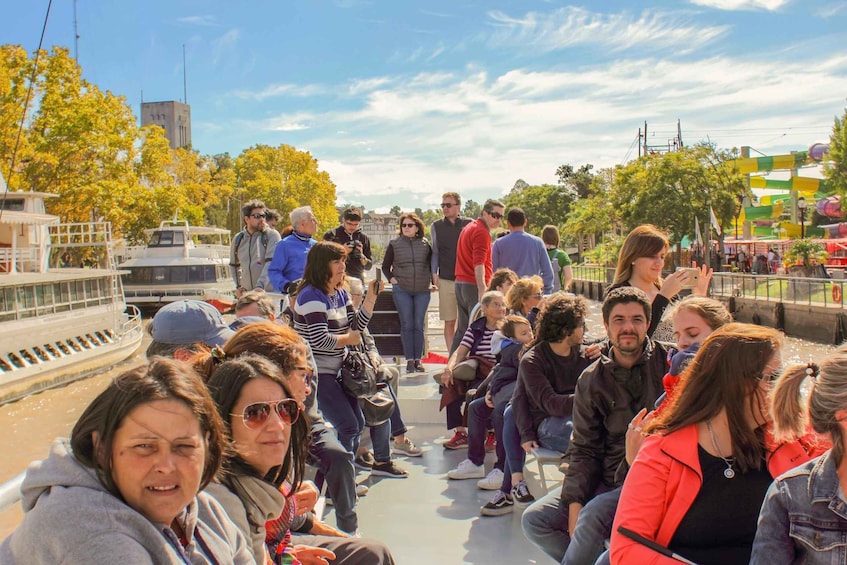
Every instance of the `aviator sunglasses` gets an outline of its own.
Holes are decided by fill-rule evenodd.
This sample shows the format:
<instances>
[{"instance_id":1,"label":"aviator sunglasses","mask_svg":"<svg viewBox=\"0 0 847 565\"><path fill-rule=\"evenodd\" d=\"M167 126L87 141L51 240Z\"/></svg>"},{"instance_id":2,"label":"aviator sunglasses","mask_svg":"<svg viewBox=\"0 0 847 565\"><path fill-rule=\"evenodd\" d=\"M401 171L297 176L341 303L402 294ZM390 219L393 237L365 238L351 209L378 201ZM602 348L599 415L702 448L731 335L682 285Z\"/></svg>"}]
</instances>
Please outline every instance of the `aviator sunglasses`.
<instances>
[{"instance_id":1,"label":"aviator sunglasses","mask_svg":"<svg viewBox=\"0 0 847 565\"><path fill-rule=\"evenodd\" d=\"M278 401L266 402L259 402L250 404L245 407L242 414L230 414L233 416L241 416L245 426L250 429L257 429L266 423L270 416L272 409L276 412L279 418L286 424L290 425L297 421L300 413L300 409L296 400L290 398L286 398Z\"/></svg>"}]
</instances>

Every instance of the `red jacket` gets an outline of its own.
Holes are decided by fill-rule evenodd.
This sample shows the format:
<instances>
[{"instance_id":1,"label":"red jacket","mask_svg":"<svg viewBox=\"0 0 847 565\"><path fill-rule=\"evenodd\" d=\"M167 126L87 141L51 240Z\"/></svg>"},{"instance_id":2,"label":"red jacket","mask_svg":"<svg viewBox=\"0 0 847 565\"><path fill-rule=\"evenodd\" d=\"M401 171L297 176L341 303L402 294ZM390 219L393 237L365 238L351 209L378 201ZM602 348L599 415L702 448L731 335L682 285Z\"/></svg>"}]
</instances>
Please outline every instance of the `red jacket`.
<instances>
[{"instance_id":1,"label":"red jacket","mask_svg":"<svg viewBox=\"0 0 847 565\"><path fill-rule=\"evenodd\" d=\"M617 527L622 526L662 545L667 547L681 521L693 503L702 485L702 474L699 462L697 425L692 425L666 435L654 435L646 438L626 478L613 525L611 541L611 559L613 564L678 564L679 562L664 556L620 534ZM770 474L775 477L821 454L830 447L828 441L817 441L815 435L811 434L795 442L775 444L768 428L766 432L767 464Z\"/></svg>"},{"instance_id":2,"label":"red jacket","mask_svg":"<svg viewBox=\"0 0 847 565\"><path fill-rule=\"evenodd\" d=\"M493 275L491 250L492 246L490 231L482 218L478 218L469 224L461 231L457 245L457 251L455 273L455 281L465 283L476 284L474 268L478 265L484 265L485 271L485 280L486 286Z\"/></svg>"}]
</instances>

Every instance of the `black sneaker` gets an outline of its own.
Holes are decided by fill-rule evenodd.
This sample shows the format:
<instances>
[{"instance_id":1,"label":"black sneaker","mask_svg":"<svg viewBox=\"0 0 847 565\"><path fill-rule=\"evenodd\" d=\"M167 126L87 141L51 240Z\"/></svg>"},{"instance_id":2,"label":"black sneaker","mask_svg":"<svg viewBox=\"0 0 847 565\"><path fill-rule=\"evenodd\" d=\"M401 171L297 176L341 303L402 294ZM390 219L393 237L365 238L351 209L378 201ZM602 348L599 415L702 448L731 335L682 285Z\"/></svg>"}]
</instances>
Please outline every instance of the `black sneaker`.
<instances>
[{"instance_id":1,"label":"black sneaker","mask_svg":"<svg viewBox=\"0 0 847 565\"><path fill-rule=\"evenodd\" d=\"M521 480L512 487L511 494L515 503L524 504L528 504L535 501L534 496L529 491L528 486L525 480Z\"/></svg>"},{"instance_id":2,"label":"black sneaker","mask_svg":"<svg viewBox=\"0 0 847 565\"><path fill-rule=\"evenodd\" d=\"M415 360L415 366L417 371L420 372L426 372L426 370L421 361L422 360Z\"/></svg>"},{"instance_id":3,"label":"black sneaker","mask_svg":"<svg viewBox=\"0 0 847 565\"><path fill-rule=\"evenodd\" d=\"M405 470L395 464L394 461L389 461L385 462L375 462L371 470L372 475L389 477L394 478L405 478L409 475Z\"/></svg>"},{"instance_id":4,"label":"black sneaker","mask_svg":"<svg viewBox=\"0 0 847 565\"><path fill-rule=\"evenodd\" d=\"M514 503L511 495L507 493L497 490L493 498L481 508L481 515L486 516L498 516L507 514L513 512Z\"/></svg>"},{"instance_id":5,"label":"black sneaker","mask_svg":"<svg viewBox=\"0 0 847 565\"><path fill-rule=\"evenodd\" d=\"M407 361L406 372L408 374L410 374L418 372L418 370L415 361L411 359Z\"/></svg>"},{"instance_id":6,"label":"black sneaker","mask_svg":"<svg viewBox=\"0 0 847 565\"><path fill-rule=\"evenodd\" d=\"M375 463L375 460L372 452L368 451L357 456L354 461L354 465L358 468L362 470L371 470Z\"/></svg>"}]
</instances>

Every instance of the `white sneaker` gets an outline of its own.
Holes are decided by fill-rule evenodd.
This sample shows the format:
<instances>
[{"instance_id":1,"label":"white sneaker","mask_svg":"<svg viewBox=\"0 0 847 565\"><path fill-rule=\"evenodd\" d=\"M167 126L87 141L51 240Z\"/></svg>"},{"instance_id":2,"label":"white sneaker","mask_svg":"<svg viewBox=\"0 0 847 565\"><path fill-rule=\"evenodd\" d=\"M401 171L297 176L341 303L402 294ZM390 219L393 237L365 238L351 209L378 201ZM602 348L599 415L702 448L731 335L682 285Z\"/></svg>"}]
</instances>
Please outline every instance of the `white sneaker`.
<instances>
[{"instance_id":1,"label":"white sneaker","mask_svg":"<svg viewBox=\"0 0 847 565\"><path fill-rule=\"evenodd\" d=\"M460 463L456 469L450 470L447 474L448 478L460 480L461 479L466 479L481 478L485 476L484 465L475 465L469 459L465 459Z\"/></svg>"},{"instance_id":2,"label":"white sneaker","mask_svg":"<svg viewBox=\"0 0 847 565\"><path fill-rule=\"evenodd\" d=\"M490 471L486 477L478 481L477 485L479 489L488 490L498 490L503 482L504 474L500 469L495 468Z\"/></svg>"}]
</instances>

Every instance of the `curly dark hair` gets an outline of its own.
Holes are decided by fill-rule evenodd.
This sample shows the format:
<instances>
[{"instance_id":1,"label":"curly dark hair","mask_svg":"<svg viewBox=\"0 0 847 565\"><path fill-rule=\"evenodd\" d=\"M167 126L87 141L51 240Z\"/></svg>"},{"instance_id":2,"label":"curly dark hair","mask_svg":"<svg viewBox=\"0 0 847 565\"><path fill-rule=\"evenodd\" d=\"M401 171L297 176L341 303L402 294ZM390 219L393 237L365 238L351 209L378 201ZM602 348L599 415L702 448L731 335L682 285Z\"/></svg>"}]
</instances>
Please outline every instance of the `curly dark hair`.
<instances>
[{"instance_id":1,"label":"curly dark hair","mask_svg":"<svg viewBox=\"0 0 847 565\"><path fill-rule=\"evenodd\" d=\"M579 328L583 327L588 314L588 303L581 297L572 295L562 292L558 292L546 298L540 310L536 323L535 338L533 344L545 341L549 343L555 343L560 342L570 336Z\"/></svg>"}]
</instances>

